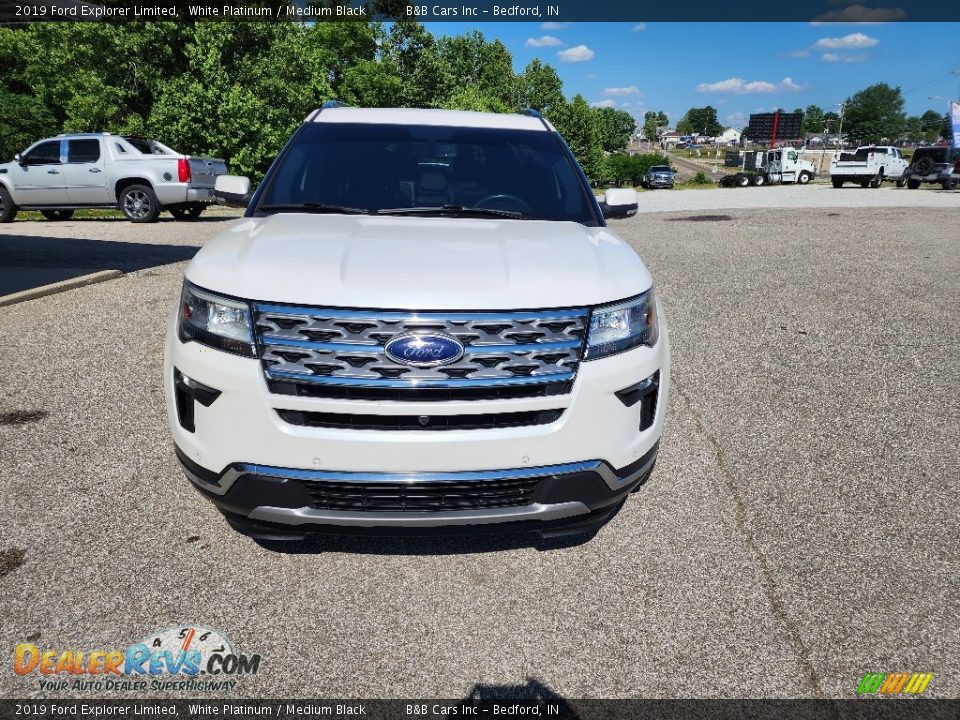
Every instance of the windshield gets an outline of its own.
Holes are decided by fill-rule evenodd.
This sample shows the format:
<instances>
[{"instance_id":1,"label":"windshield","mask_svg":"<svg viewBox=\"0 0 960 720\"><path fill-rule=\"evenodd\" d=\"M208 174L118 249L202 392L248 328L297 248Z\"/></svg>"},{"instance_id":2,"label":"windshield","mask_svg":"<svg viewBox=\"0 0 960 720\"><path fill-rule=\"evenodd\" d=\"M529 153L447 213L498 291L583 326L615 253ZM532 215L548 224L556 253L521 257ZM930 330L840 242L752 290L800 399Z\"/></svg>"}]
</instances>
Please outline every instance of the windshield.
<instances>
[{"instance_id":1,"label":"windshield","mask_svg":"<svg viewBox=\"0 0 960 720\"><path fill-rule=\"evenodd\" d=\"M655 166L651 168L651 172L671 172L671 168L667 166Z\"/></svg>"},{"instance_id":2,"label":"windshield","mask_svg":"<svg viewBox=\"0 0 960 720\"><path fill-rule=\"evenodd\" d=\"M268 180L254 212L313 211L319 210L412 215L444 214L572 221L588 225L599 225L591 199L572 160L554 134L544 131L459 127L355 123L309 123L297 135Z\"/></svg>"}]
</instances>

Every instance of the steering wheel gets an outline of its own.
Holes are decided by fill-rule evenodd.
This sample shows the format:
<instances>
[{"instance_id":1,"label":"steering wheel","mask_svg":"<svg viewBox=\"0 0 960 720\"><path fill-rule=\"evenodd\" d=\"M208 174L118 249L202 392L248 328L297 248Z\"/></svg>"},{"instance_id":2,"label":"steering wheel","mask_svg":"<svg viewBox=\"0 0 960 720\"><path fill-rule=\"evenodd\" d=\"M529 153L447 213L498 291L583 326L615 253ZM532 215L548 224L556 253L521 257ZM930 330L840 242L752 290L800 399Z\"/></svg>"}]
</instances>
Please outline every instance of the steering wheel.
<instances>
[{"instance_id":1,"label":"steering wheel","mask_svg":"<svg viewBox=\"0 0 960 720\"><path fill-rule=\"evenodd\" d=\"M522 213L528 213L531 209L529 204L524 200L516 195L504 193L496 193L485 196L474 204L474 208L483 209L486 203L491 202L507 201L514 204ZM493 207L485 209L502 210L513 210L514 208Z\"/></svg>"}]
</instances>

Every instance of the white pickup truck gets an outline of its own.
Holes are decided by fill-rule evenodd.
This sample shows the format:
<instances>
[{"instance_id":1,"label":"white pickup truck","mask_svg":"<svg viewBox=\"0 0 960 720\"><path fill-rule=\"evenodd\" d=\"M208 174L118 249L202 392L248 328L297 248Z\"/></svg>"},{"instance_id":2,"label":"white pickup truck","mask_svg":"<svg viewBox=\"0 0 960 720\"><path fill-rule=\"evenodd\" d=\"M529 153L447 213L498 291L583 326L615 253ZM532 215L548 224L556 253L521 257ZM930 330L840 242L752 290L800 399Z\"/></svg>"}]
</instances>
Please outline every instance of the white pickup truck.
<instances>
[{"instance_id":1,"label":"white pickup truck","mask_svg":"<svg viewBox=\"0 0 960 720\"><path fill-rule=\"evenodd\" d=\"M903 158L898 148L890 146L861 146L854 153L842 152L835 156L831 162L830 174L833 188L841 188L845 182L857 183L862 187L879 188L884 180L896 181L898 187L902 187L905 179L904 173L909 163Z\"/></svg>"},{"instance_id":2,"label":"white pickup truck","mask_svg":"<svg viewBox=\"0 0 960 720\"><path fill-rule=\"evenodd\" d=\"M217 194L247 207L245 218L204 246L186 268L182 292L169 317L164 373L169 425L181 466L192 485L217 506L235 529L261 539L297 539L314 532L410 534L533 531L542 535L589 534L612 517L653 471L668 405L669 357L667 332L650 274L631 246L605 220L636 214L638 197L633 189L610 189L599 204L571 152L553 126L535 113L509 114L410 109L365 109L329 106L307 117L251 197L247 178L222 176Z\"/></svg>"},{"instance_id":3,"label":"white pickup truck","mask_svg":"<svg viewBox=\"0 0 960 720\"><path fill-rule=\"evenodd\" d=\"M40 141L15 156L13 162L0 165L0 222L11 222L19 210L39 210L50 220L68 219L76 209L97 208L118 208L133 223L155 222L162 210L167 210L178 220L197 219L206 205L215 201L213 193L216 177L227 172L224 160L183 155L154 140L103 133L63 134Z\"/></svg>"}]
</instances>

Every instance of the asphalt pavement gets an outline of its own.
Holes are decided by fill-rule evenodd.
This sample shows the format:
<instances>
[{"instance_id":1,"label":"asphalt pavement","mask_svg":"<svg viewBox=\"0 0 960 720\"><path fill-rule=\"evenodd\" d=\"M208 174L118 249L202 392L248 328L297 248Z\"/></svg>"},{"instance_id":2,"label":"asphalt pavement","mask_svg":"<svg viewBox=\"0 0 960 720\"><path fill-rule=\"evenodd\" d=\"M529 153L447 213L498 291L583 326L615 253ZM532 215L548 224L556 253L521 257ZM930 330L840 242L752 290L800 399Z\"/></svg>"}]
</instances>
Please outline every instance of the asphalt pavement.
<instances>
[{"instance_id":1,"label":"asphalt pavement","mask_svg":"<svg viewBox=\"0 0 960 720\"><path fill-rule=\"evenodd\" d=\"M178 294L185 259L232 220L135 226L124 222L20 222L0 227L0 246L28 253L35 238L77 260L93 247L96 267L110 265L113 246L129 271L118 279L0 309L0 645L10 657L18 642L59 649L121 649L158 628L195 623L221 630L241 651L263 655L259 674L241 679L237 693L261 697L463 697L472 691L536 686L565 697L851 697L864 672L934 672L928 697L960 696L960 541L957 534L960 420L960 245L957 241L960 194L828 189L871 207L740 209L730 206L789 188L643 193L642 204L674 203L670 210L610 223L648 262L669 321L673 354L673 391L660 459L652 479L592 541L571 546L534 544L519 536L472 539L333 539L278 552L235 534L179 473L166 426L160 372L165 321ZM16 677L8 667L0 675L0 697L66 697L76 693L40 691L36 677ZM899 207L925 195L935 207ZM782 202L812 202L793 191Z\"/></svg>"}]
</instances>

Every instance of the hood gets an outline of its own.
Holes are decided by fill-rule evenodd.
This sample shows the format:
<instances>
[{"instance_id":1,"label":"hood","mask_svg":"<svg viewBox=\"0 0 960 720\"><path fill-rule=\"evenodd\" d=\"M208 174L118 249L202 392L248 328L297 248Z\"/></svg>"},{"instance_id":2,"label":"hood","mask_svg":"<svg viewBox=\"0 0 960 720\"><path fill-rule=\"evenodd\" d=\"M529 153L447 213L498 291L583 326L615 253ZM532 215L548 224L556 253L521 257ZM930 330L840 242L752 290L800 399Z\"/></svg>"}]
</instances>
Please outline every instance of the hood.
<instances>
[{"instance_id":1,"label":"hood","mask_svg":"<svg viewBox=\"0 0 960 720\"><path fill-rule=\"evenodd\" d=\"M515 220L277 214L263 218L249 218L217 236L196 255L186 270L187 279L203 288L245 299L320 306L426 310L494 310L581 306L615 301L641 293L652 285L651 277L633 249L606 228L588 228L576 223Z\"/></svg>"}]
</instances>

